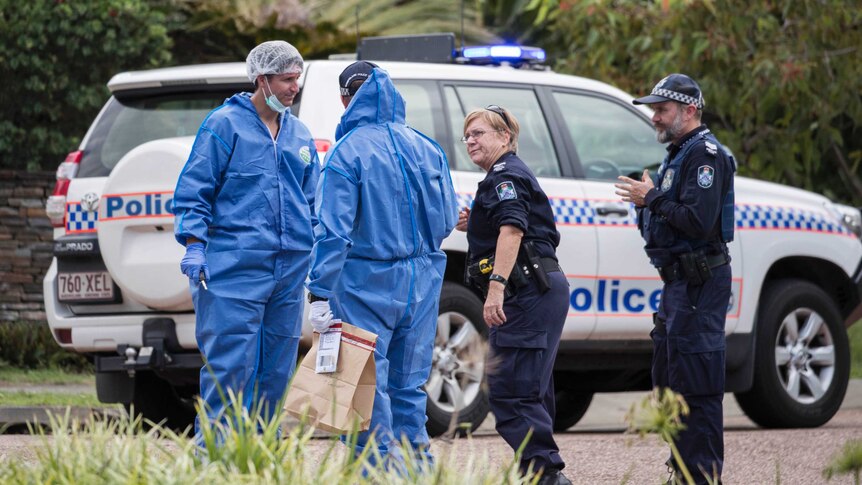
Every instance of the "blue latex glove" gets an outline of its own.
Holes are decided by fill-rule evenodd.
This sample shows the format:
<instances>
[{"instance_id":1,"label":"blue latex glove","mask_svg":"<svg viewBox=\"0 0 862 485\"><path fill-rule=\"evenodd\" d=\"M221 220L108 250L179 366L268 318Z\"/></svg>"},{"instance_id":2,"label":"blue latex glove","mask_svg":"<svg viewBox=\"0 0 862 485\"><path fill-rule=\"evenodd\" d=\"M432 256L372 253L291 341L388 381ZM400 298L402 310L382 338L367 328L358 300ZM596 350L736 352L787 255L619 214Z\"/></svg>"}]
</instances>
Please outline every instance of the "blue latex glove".
<instances>
[{"instance_id":1,"label":"blue latex glove","mask_svg":"<svg viewBox=\"0 0 862 485\"><path fill-rule=\"evenodd\" d=\"M180 266L182 273L188 276L192 283L196 285L200 283L201 279L201 274L203 274L203 280L208 281L210 277L205 254L205 248L204 244L200 242L189 244L186 248L186 253L181 262Z\"/></svg>"}]
</instances>

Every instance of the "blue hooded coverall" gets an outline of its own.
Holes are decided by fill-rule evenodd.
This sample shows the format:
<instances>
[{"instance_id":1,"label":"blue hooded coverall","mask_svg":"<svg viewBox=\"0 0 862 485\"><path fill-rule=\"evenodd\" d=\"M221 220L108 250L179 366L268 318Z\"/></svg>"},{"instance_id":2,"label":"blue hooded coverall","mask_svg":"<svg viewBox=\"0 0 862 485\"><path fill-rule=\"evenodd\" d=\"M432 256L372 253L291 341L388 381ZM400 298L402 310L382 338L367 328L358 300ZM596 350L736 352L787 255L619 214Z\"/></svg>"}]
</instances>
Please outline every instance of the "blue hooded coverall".
<instances>
[{"instance_id":1,"label":"blue hooded coverall","mask_svg":"<svg viewBox=\"0 0 862 485\"><path fill-rule=\"evenodd\" d=\"M206 363L200 374L200 391L211 419L216 420L225 407L219 388L227 395L228 388L242 394L244 407L260 405L266 418L274 416L276 402L282 398L296 365L303 307L302 286L307 274L314 226L314 195L320 171L313 139L307 128L288 111L279 117L280 128L275 139L260 118L247 92L232 96L209 114L200 127L189 158L179 178L174 196L175 238L184 246L188 237L194 237L204 242L210 274L207 291L198 284L190 284L196 315L196 338Z\"/></svg>"},{"instance_id":2,"label":"blue hooded coverall","mask_svg":"<svg viewBox=\"0 0 862 485\"><path fill-rule=\"evenodd\" d=\"M696 482L704 484L714 476L721 477L724 454L722 404L725 382L725 321L731 294L731 266L726 244L733 238L733 178L735 162L704 124L684 136L679 142L668 145L668 153L654 181L656 187L645 196L646 207L638 210L640 229L647 243L645 249L653 265L665 271L665 281L658 312L654 315L656 326L651 333L654 346L652 369L653 385L682 394L690 408L690 414L682 419L686 427L675 440L682 459ZM680 254L702 250L709 260L711 276L700 284L689 282L684 274L678 274ZM667 461L675 468L679 468L671 458Z\"/></svg>"},{"instance_id":3,"label":"blue hooded coverall","mask_svg":"<svg viewBox=\"0 0 862 485\"><path fill-rule=\"evenodd\" d=\"M430 375L440 294L447 259L440 245L457 223L457 204L445 154L437 144L405 124L405 102L384 70L375 69L352 99L336 132L337 142L327 156L316 198L317 224L308 287L311 294L330 299L334 316L378 335L375 352L376 389L370 430L359 435L357 454L364 448L372 431L382 457L386 458L404 438L413 448L430 459L426 428L426 394L422 388Z\"/></svg>"}]
</instances>

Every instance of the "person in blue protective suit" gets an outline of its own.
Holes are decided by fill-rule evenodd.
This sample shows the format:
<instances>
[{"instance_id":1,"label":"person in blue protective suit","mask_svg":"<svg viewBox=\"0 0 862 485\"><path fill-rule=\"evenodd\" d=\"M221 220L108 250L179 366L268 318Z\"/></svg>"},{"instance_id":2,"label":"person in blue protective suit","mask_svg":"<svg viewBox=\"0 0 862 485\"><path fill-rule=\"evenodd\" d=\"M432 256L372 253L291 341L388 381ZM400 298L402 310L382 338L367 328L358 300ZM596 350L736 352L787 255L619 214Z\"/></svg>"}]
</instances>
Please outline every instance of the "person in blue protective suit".
<instances>
[{"instance_id":1,"label":"person in blue protective suit","mask_svg":"<svg viewBox=\"0 0 862 485\"><path fill-rule=\"evenodd\" d=\"M492 369L488 376L489 398L498 433L514 450L524 445L519 465L522 475L532 471L541 473L539 485L572 484L561 471L565 466L553 436L555 405L553 367L569 305L569 284L559 265L556 251L560 238L549 201L531 170L516 154L520 123L511 113L497 105L470 112L464 122L464 142L471 160L488 173L477 188L472 208L464 208L460 214L457 229L466 230L469 248L468 261L468 281L486 295L483 311L484 320L489 327L490 360Z\"/></svg>"},{"instance_id":2,"label":"person in blue protective suit","mask_svg":"<svg viewBox=\"0 0 862 485\"><path fill-rule=\"evenodd\" d=\"M651 333L654 344L652 376L654 386L671 389L685 397L691 413L682 419L687 428L674 440L683 462L697 483L720 480L724 457L722 404L725 380L725 319L731 295L731 270L727 243L733 239L734 223L733 177L736 167L733 159L701 120L704 101L701 89L695 81L683 74L671 74L657 84L650 95L634 100L634 104L647 104L655 111L652 118L659 143L669 143L667 155L653 180L645 170L640 181L621 176L616 193L637 207L639 229L646 242L645 251L664 282L659 310L654 316L655 326ZM683 480L679 465L672 458L668 461L675 480Z\"/></svg>"},{"instance_id":3,"label":"person in blue protective suit","mask_svg":"<svg viewBox=\"0 0 862 485\"><path fill-rule=\"evenodd\" d=\"M209 114L199 129L188 160L181 173L174 193L175 238L187 248L180 269L189 277L196 318L196 338L206 363L200 373L200 392L210 419L217 419L225 410L224 394L241 392L244 406L253 409L257 405L266 419L272 417L296 366L304 300L302 296L313 241L314 197L320 169L312 136L306 127L288 110L298 92L303 61L298 51L285 41L270 41L253 48L247 58L247 75L255 85L254 93L237 93Z\"/></svg>"},{"instance_id":4,"label":"person in blue protective suit","mask_svg":"<svg viewBox=\"0 0 862 485\"><path fill-rule=\"evenodd\" d=\"M317 224L309 279L310 321L316 330L325 332L334 316L378 335L375 351L376 386L370 430L359 435L356 454L366 447L372 434L386 466L398 467L403 459L397 445L406 440L418 456L431 460L426 428L426 395L423 389L431 370L439 300L447 258L440 245L451 232L457 219L457 204L445 154L435 142L405 124L405 102L386 72L363 60L349 65L338 78L345 110L337 132L337 142L327 155L316 195Z\"/></svg>"}]
</instances>

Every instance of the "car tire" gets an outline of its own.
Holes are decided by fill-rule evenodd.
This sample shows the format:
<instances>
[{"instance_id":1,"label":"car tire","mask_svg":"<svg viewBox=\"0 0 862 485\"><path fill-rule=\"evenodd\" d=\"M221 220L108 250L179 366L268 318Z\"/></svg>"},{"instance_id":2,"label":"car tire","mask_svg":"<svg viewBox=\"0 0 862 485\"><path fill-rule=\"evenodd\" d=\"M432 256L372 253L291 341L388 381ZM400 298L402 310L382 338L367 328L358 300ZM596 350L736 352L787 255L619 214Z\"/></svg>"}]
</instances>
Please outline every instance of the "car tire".
<instances>
[{"instance_id":1,"label":"car tire","mask_svg":"<svg viewBox=\"0 0 862 485\"><path fill-rule=\"evenodd\" d=\"M461 285L452 282L444 281L441 294L431 374L424 388L428 394L426 413L428 417L426 428L429 434L434 437L453 432L463 435L478 428L488 415L489 405L484 375L487 335L487 329L483 319L483 303L473 292ZM458 406L457 400L464 401Z\"/></svg>"},{"instance_id":2,"label":"car tire","mask_svg":"<svg viewBox=\"0 0 862 485\"><path fill-rule=\"evenodd\" d=\"M169 428L179 433L193 429L196 413L194 405L195 399L194 395L186 397L181 395L174 386L150 372L144 372L138 371L135 375L134 395L131 403L125 405L127 412L135 417L143 418L148 428L150 422Z\"/></svg>"},{"instance_id":3,"label":"car tire","mask_svg":"<svg viewBox=\"0 0 862 485\"><path fill-rule=\"evenodd\" d=\"M793 279L776 281L769 284L764 292L758 312L756 333L753 386L750 390L736 394L737 402L748 417L758 425L769 428L816 427L828 422L840 408L848 385L850 361L848 337L835 303L822 289L807 281Z\"/></svg>"},{"instance_id":4,"label":"car tire","mask_svg":"<svg viewBox=\"0 0 862 485\"><path fill-rule=\"evenodd\" d=\"M553 428L554 432L562 432L567 430L579 422L587 412L593 398L593 393L587 392L579 392L562 389L563 390L555 390L555 406L556 410L554 419Z\"/></svg>"}]
</instances>

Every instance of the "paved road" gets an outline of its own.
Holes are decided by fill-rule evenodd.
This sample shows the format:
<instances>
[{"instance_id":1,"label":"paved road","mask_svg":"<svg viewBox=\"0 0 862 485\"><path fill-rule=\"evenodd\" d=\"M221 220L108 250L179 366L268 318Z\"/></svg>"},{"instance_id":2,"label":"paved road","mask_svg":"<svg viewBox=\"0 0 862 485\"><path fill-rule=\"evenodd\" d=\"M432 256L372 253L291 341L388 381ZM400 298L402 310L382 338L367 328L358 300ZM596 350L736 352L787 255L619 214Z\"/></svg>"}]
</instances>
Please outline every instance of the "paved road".
<instances>
[{"instance_id":1,"label":"paved road","mask_svg":"<svg viewBox=\"0 0 862 485\"><path fill-rule=\"evenodd\" d=\"M595 395L587 413L576 425L568 430L569 433L599 432L622 432L627 429L623 418L633 404L640 402L649 393L643 392L626 392L624 393L599 393ZM729 426L739 426L754 429L757 427L745 415L737 404L733 394L727 393L724 400L724 417ZM842 410L858 409L862 411L862 379L851 379L844 401L841 406ZM493 414L489 416L475 434L480 436L495 434Z\"/></svg>"}]
</instances>

